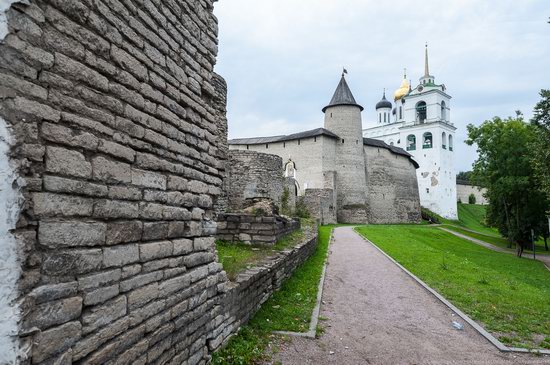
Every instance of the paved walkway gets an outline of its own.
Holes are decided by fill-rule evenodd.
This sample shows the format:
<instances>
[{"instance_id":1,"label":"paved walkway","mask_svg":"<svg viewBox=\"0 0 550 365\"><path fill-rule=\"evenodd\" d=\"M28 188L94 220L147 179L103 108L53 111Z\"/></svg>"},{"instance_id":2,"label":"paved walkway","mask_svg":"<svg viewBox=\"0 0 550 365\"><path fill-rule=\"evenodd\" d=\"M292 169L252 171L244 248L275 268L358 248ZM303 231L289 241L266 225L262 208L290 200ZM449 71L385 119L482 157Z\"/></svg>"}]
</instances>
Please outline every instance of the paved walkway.
<instances>
[{"instance_id":1,"label":"paved walkway","mask_svg":"<svg viewBox=\"0 0 550 365\"><path fill-rule=\"evenodd\" d=\"M453 329L451 322L460 318L424 289L369 243L364 240L349 227L341 227L334 230L334 241L331 246L320 315L329 319L321 322L326 331L319 339L292 338L291 342L282 344L281 350L272 361L284 364L344 364L423 364L549 364L550 358L539 358L529 355L501 353L466 323L463 331Z\"/></svg>"},{"instance_id":2,"label":"paved walkway","mask_svg":"<svg viewBox=\"0 0 550 365\"><path fill-rule=\"evenodd\" d=\"M468 236L452 230L443 227L439 227L439 229L443 230L458 237L462 238L494 251L504 253L516 255L516 251L511 249L502 248L481 240L474 238ZM540 255L536 255L536 260L543 262L548 270L550 270L550 255L542 255L538 254ZM523 253L522 258L533 259L532 254ZM480 233L470 230L469 231L476 233Z\"/></svg>"}]
</instances>

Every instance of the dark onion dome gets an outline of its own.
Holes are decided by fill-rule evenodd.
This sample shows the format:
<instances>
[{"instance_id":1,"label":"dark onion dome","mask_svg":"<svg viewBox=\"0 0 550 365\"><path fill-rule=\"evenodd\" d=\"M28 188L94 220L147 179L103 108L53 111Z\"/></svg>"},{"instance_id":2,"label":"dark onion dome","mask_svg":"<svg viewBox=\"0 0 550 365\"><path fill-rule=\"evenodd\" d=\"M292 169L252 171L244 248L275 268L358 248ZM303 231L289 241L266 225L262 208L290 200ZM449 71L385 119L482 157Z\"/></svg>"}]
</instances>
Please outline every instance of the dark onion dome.
<instances>
[{"instance_id":1,"label":"dark onion dome","mask_svg":"<svg viewBox=\"0 0 550 365\"><path fill-rule=\"evenodd\" d=\"M359 107L362 112L364 109L361 105L357 104L347 83L343 73L341 79L331 100L329 104L322 109L324 113L328 108L333 106L348 105Z\"/></svg>"},{"instance_id":2,"label":"dark onion dome","mask_svg":"<svg viewBox=\"0 0 550 365\"><path fill-rule=\"evenodd\" d=\"M376 110L380 109L381 108L392 108L392 103L386 99L385 92L384 90L383 97L376 105Z\"/></svg>"}]
</instances>

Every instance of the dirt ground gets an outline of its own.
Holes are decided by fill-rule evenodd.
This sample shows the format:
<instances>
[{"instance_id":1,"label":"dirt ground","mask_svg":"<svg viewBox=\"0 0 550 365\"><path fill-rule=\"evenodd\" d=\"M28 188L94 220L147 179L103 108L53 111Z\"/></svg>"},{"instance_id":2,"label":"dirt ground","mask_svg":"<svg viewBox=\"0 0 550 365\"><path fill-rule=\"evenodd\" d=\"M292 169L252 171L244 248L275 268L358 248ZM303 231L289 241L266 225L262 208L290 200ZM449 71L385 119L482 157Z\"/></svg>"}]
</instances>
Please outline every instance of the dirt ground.
<instances>
[{"instance_id":1,"label":"dirt ground","mask_svg":"<svg viewBox=\"0 0 550 365\"><path fill-rule=\"evenodd\" d=\"M273 356L273 363L292 364L415 364L419 365L430 364L550 364L550 357L525 354L502 353L400 269L349 227L335 228L334 239L330 251L320 316L327 319L319 322L326 330L319 339L291 338L290 342L281 343L280 352ZM464 325L464 330L456 330L451 326L454 319Z\"/></svg>"}]
</instances>

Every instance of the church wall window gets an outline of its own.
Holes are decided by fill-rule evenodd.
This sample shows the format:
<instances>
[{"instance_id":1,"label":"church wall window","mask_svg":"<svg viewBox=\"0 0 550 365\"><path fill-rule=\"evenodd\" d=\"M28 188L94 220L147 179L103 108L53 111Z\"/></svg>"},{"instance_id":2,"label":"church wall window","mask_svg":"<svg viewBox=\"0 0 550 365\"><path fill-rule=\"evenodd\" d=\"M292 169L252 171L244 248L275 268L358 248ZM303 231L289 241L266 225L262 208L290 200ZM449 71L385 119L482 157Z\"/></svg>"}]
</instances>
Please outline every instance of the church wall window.
<instances>
[{"instance_id":1,"label":"church wall window","mask_svg":"<svg viewBox=\"0 0 550 365\"><path fill-rule=\"evenodd\" d=\"M266 149L268 149L268 144L265 145Z\"/></svg>"},{"instance_id":2,"label":"church wall window","mask_svg":"<svg viewBox=\"0 0 550 365\"><path fill-rule=\"evenodd\" d=\"M449 150L452 151L453 151L453 137L450 133L448 137L449 138L449 142L448 140L449 146Z\"/></svg>"},{"instance_id":3,"label":"church wall window","mask_svg":"<svg viewBox=\"0 0 550 365\"><path fill-rule=\"evenodd\" d=\"M249 150L249 145L246 145L246 149Z\"/></svg>"},{"instance_id":4,"label":"church wall window","mask_svg":"<svg viewBox=\"0 0 550 365\"><path fill-rule=\"evenodd\" d=\"M433 136L431 132L427 132L423 134L423 149L433 148Z\"/></svg>"},{"instance_id":5,"label":"church wall window","mask_svg":"<svg viewBox=\"0 0 550 365\"><path fill-rule=\"evenodd\" d=\"M401 120L403 118L402 115L402 106L400 106L399 109L399 119Z\"/></svg>"},{"instance_id":6,"label":"church wall window","mask_svg":"<svg viewBox=\"0 0 550 365\"><path fill-rule=\"evenodd\" d=\"M442 132L442 148L445 149L447 148L447 142L446 133L444 132Z\"/></svg>"},{"instance_id":7,"label":"church wall window","mask_svg":"<svg viewBox=\"0 0 550 365\"><path fill-rule=\"evenodd\" d=\"M441 103L441 119L442 121L446 121L447 117L446 119L446 104L443 100Z\"/></svg>"},{"instance_id":8,"label":"church wall window","mask_svg":"<svg viewBox=\"0 0 550 365\"><path fill-rule=\"evenodd\" d=\"M341 140L343 145L344 142L344 139Z\"/></svg>"},{"instance_id":9,"label":"church wall window","mask_svg":"<svg viewBox=\"0 0 550 365\"><path fill-rule=\"evenodd\" d=\"M382 120L382 116L380 113L379 115L379 122L380 124Z\"/></svg>"},{"instance_id":10,"label":"church wall window","mask_svg":"<svg viewBox=\"0 0 550 365\"><path fill-rule=\"evenodd\" d=\"M411 151L416 150L416 136L412 134L407 136L407 144L406 149L407 151Z\"/></svg>"},{"instance_id":11,"label":"church wall window","mask_svg":"<svg viewBox=\"0 0 550 365\"><path fill-rule=\"evenodd\" d=\"M422 101L421 101L416 104L416 116L417 122L422 123L424 123L426 121L427 117L427 109L426 102Z\"/></svg>"},{"instance_id":12,"label":"church wall window","mask_svg":"<svg viewBox=\"0 0 550 365\"><path fill-rule=\"evenodd\" d=\"M386 119L386 115L384 112L384 123L388 122L387 121Z\"/></svg>"},{"instance_id":13,"label":"church wall window","mask_svg":"<svg viewBox=\"0 0 550 365\"><path fill-rule=\"evenodd\" d=\"M301 140L299 139L298 138L298 143L296 144L300 145L301 144Z\"/></svg>"}]
</instances>

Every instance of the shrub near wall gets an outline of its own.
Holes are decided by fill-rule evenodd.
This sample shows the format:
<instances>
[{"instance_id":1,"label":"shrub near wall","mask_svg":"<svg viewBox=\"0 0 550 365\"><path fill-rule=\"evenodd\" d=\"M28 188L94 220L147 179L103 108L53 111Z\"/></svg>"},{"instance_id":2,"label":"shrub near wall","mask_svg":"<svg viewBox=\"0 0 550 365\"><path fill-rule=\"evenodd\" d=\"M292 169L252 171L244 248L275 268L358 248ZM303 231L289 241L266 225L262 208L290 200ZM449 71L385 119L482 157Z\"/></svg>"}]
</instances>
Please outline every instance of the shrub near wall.
<instances>
[{"instance_id":1,"label":"shrub near wall","mask_svg":"<svg viewBox=\"0 0 550 365\"><path fill-rule=\"evenodd\" d=\"M220 194L226 126L223 117L224 83L212 73L217 51L217 27L212 0L191 1L93 0L68 1L34 0L13 4L6 14L8 32L0 46L0 122L10 134L11 147L7 158L18 174L17 182L24 200L14 233L22 267L9 269L21 274L14 295L19 300L0 305L15 307L20 314L11 347L1 349L6 358L19 354L20 363L125 363L140 364L169 362L195 364L208 359L207 344L217 323L225 277L214 253L214 225L209 221L214 199Z\"/></svg>"}]
</instances>

